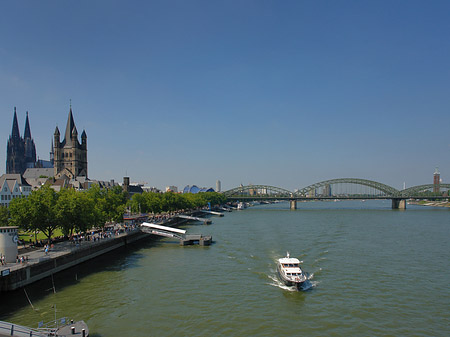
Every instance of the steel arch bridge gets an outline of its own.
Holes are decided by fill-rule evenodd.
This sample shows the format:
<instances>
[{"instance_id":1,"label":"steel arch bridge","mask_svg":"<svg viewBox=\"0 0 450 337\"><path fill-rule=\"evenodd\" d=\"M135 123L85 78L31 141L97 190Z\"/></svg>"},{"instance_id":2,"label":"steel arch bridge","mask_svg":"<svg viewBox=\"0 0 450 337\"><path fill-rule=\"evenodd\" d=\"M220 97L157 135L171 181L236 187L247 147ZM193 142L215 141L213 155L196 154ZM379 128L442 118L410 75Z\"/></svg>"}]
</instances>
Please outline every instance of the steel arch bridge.
<instances>
[{"instance_id":1,"label":"steel arch bridge","mask_svg":"<svg viewBox=\"0 0 450 337\"><path fill-rule=\"evenodd\" d=\"M250 185L237 187L224 192L222 193L229 198L233 199L246 197L246 199L276 198L285 199L296 199L311 198L311 192L329 186L339 184L351 184L368 187L368 188L372 189L372 196L391 198L392 197L400 197L401 193L402 192L388 185L374 181L364 179L352 178L341 178L339 179L335 179L319 182L300 189L294 193L288 190L282 188L266 185Z\"/></svg>"},{"instance_id":2,"label":"steel arch bridge","mask_svg":"<svg viewBox=\"0 0 450 337\"><path fill-rule=\"evenodd\" d=\"M392 199L392 208L406 208L406 199L414 198L419 199L429 198L442 199L449 198L443 195L423 194L436 186L432 184L421 185L402 190L398 190L388 185L378 182L365 179L353 178L340 178L319 182L305 187L294 192L278 187L267 185L250 185L237 187L222 193L230 200L238 200L242 201L259 200L287 200L291 201L291 208L296 208L295 202L299 200L309 200L344 199ZM346 191L342 193L335 192L342 185L355 185L365 189L364 193L358 192L358 193ZM440 184L439 187L450 192L450 184ZM332 185L334 191L331 190ZM322 193L318 193L321 189Z\"/></svg>"},{"instance_id":3,"label":"steel arch bridge","mask_svg":"<svg viewBox=\"0 0 450 337\"><path fill-rule=\"evenodd\" d=\"M337 179L328 180L313 184L304 188L300 189L295 195L302 196L306 196L310 191L318 189L324 187L337 184L352 184L369 187L382 193L387 196L394 196L399 195L400 191L388 185L374 181L364 179L352 178L341 178Z\"/></svg>"},{"instance_id":4,"label":"steel arch bridge","mask_svg":"<svg viewBox=\"0 0 450 337\"><path fill-rule=\"evenodd\" d=\"M402 196L409 198L417 197L419 193L427 191L434 188L436 186L432 184L426 184L424 185L420 185L411 187L400 191ZM450 184L439 184L439 188L450 190Z\"/></svg>"},{"instance_id":5,"label":"steel arch bridge","mask_svg":"<svg viewBox=\"0 0 450 337\"><path fill-rule=\"evenodd\" d=\"M222 193L229 198L240 197L245 195L254 197L259 199L264 198L268 198L269 196L272 198L290 198L294 195L291 191L281 188L267 185L250 185L246 186L242 186L231 189Z\"/></svg>"}]
</instances>

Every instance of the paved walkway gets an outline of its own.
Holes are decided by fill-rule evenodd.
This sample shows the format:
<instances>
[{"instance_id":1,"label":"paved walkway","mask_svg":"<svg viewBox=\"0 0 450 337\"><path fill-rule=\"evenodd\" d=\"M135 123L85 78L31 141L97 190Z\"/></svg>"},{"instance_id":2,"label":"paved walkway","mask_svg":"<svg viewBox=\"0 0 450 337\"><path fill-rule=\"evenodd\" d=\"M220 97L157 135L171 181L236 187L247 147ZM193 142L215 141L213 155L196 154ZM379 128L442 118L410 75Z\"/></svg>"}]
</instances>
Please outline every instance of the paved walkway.
<instances>
[{"instance_id":1,"label":"paved walkway","mask_svg":"<svg viewBox=\"0 0 450 337\"><path fill-rule=\"evenodd\" d=\"M50 260L77 250L85 248L90 246L94 246L109 240L120 237L126 236L132 233L140 231L139 227L135 229L115 235L110 236L112 237L99 239L98 241L82 241L78 244L75 244L70 241L66 241L54 244L54 247L50 249L46 255L44 248L38 248L38 249L21 254L19 254L19 258L22 256L28 258L28 261L21 263L8 263L4 265L0 265L0 271L8 269L11 271L18 270L26 267L43 261Z\"/></svg>"},{"instance_id":2,"label":"paved walkway","mask_svg":"<svg viewBox=\"0 0 450 337\"><path fill-rule=\"evenodd\" d=\"M97 241L83 241L76 245L70 241L66 241L54 244L54 248L51 248L47 254L45 252L43 247L38 249L21 254L19 254L19 258L22 256L28 258L28 261L21 263L8 263L4 265L0 265L0 276L2 271L8 269L11 271L17 270L46 260L50 260L85 247L98 245L106 240L111 240L115 238L123 236L140 231L139 227L130 230L116 235L113 234L110 238L103 238ZM163 224L169 222L181 214L192 214L192 212L185 213L180 211L169 214L151 217L147 220L154 223Z\"/></svg>"}]
</instances>

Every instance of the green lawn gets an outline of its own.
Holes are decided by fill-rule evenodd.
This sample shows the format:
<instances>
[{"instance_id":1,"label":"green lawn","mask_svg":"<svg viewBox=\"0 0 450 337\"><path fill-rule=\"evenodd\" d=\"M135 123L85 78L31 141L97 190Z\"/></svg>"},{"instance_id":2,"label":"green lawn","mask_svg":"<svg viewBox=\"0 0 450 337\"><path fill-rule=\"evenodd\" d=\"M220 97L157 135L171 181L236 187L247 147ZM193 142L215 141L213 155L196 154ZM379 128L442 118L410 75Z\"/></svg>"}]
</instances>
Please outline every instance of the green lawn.
<instances>
[{"instance_id":1,"label":"green lawn","mask_svg":"<svg viewBox=\"0 0 450 337\"><path fill-rule=\"evenodd\" d=\"M27 243L31 240L33 243L35 240L34 232L29 232L19 231L19 240L23 241L26 243ZM56 237L61 236L63 235L61 230L60 229L56 229L52 236L52 237ZM37 240L46 240L47 238L41 231L37 236Z\"/></svg>"}]
</instances>

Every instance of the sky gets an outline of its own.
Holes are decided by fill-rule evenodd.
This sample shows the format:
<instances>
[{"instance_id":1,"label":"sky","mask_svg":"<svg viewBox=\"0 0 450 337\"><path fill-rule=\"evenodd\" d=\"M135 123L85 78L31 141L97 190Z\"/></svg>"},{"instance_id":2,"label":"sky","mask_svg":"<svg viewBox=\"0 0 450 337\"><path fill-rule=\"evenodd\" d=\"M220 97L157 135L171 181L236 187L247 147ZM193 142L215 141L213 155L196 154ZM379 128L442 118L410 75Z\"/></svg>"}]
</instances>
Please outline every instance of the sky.
<instances>
[{"instance_id":1,"label":"sky","mask_svg":"<svg viewBox=\"0 0 450 337\"><path fill-rule=\"evenodd\" d=\"M22 136L27 110L38 157L48 159L55 126L64 134L71 101L74 120L79 133L86 130L88 149L88 175L90 179L122 181L128 175L131 181L157 187L194 185L214 188L219 179L224 190L247 184L263 184L295 190L324 180L347 177L374 180L399 188L431 183L437 166L444 184L450 182L450 0L313 1L193 0L189 1L61 0L0 1L0 146L0 175L6 171L6 143L11 132L14 108L17 107L19 127Z\"/></svg>"}]
</instances>

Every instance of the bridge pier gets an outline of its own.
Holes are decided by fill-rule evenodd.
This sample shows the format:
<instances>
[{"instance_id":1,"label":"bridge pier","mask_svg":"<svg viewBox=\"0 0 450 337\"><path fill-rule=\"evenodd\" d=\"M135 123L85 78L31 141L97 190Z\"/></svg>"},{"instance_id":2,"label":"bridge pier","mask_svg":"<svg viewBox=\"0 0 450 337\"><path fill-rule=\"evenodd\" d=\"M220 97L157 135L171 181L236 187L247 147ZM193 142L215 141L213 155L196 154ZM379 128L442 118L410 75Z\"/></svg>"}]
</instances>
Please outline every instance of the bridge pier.
<instances>
[{"instance_id":1,"label":"bridge pier","mask_svg":"<svg viewBox=\"0 0 450 337\"><path fill-rule=\"evenodd\" d=\"M290 202L290 210L296 210L297 208L297 200L293 199L291 199Z\"/></svg>"},{"instance_id":2,"label":"bridge pier","mask_svg":"<svg viewBox=\"0 0 450 337\"><path fill-rule=\"evenodd\" d=\"M405 199L393 198L392 201L392 209L402 209L402 210L406 209L406 201Z\"/></svg>"}]
</instances>

